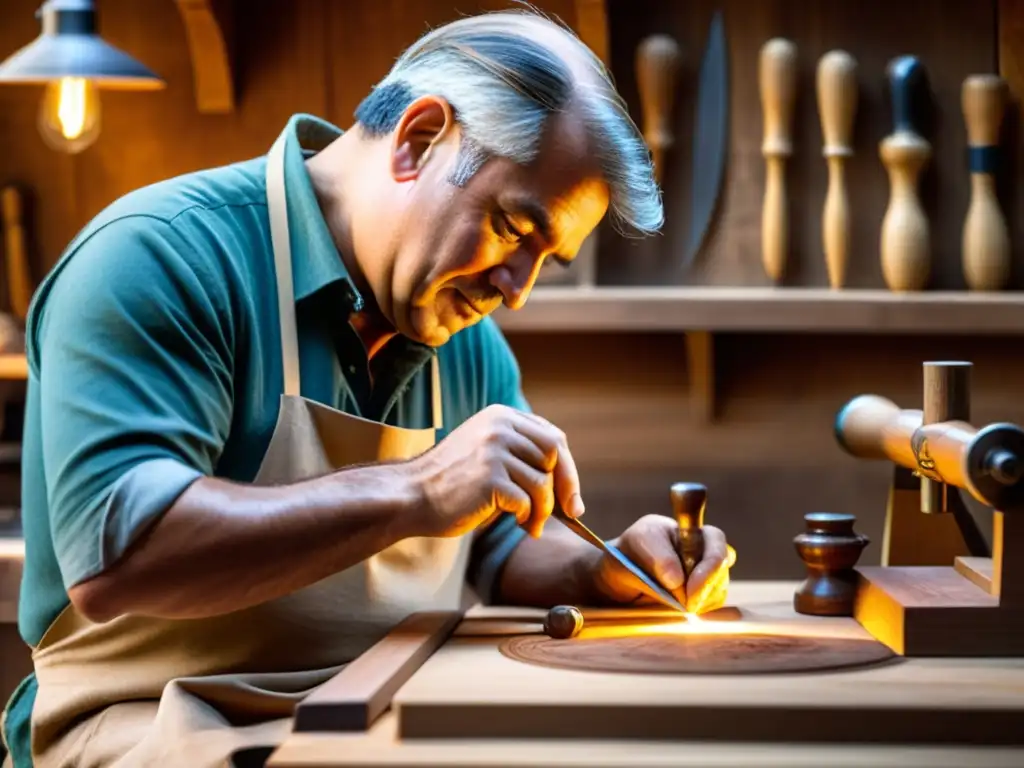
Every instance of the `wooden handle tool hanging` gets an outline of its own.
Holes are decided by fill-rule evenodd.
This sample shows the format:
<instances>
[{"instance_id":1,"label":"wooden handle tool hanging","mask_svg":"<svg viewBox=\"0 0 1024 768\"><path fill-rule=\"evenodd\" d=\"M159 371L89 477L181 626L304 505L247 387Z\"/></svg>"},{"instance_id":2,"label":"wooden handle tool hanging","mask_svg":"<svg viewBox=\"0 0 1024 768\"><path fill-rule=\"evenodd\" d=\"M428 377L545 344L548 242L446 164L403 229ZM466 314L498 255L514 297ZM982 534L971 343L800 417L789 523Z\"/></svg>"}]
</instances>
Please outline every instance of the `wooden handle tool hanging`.
<instances>
[{"instance_id":1,"label":"wooden handle tool hanging","mask_svg":"<svg viewBox=\"0 0 1024 768\"><path fill-rule=\"evenodd\" d=\"M963 229L962 244L962 269L969 289L993 291L1004 289L1010 280L1011 252L1008 228L997 198L995 174L999 161L998 150L1000 133L1008 96L1007 84L1001 77L994 75L974 75L967 78L962 85L961 98L969 145L969 168L971 175L971 198Z\"/></svg>"},{"instance_id":2,"label":"wooden handle tool hanging","mask_svg":"<svg viewBox=\"0 0 1024 768\"><path fill-rule=\"evenodd\" d=\"M923 290L930 276L931 264L929 224L919 198L917 189L918 179L933 154L931 146L914 124L914 105L924 92L925 76L921 63L914 56L902 56L892 61L887 70L891 91L894 126L893 132L881 141L879 151L881 160L888 173L890 185L890 200L882 223L881 242L881 264L884 280L891 290L901 292Z\"/></svg>"},{"instance_id":3,"label":"wooden handle tool hanging","mask_svg":"<svg viewBox=\"0 0 1024 768\"><path fill-rule=\"evenodd\" d=\"M675 139L671 123L681 55L679 45L671 36L656 33L643 39L639 45L636 54L636 72L643 117L643 136L651 152L657 181L661 183L664 176L664 158L674 144Z\"/></svg>"},{"instance_id":4,"label":"wooden handle tool hanging","mask_svg":"<svg viewBox=\"0 0 1024 768\"><path fill-rule=\"evenodd\" d=\"M849 254L849 232L850 226L849 207L845 176L845 162L853 155L852 136L857 103L856 62L848 52L835 50L825 54L819 62L816 79L817 97L824 145L821 153L827 162L829 178L822 218L822 237L830 288L841 289L845 284Z\"/></svg>"},{"instance_id":5,"label":"wooden handle tool hanging","mask_svg":"<svg viewBox=\"0 0 1024 768\"><path fill-rule=\"evenodd\" d=\"M23 205L20 190L14 186L9 186L0 191L0 214L2 218L4 235L6 267L9 295L12 311L18 319L24 322L27 316L33 292L32 282L29 268L25 229L23 223Z\"/></svg>"},{"instance_id":6,"label":"wooden handle tool hanging","mask_svg":"<svg viewBox=\"0 0 1024 768\"><path fill-rule=\"evenodd\" d=\"M775 37L761 47L759 58L759 85L764 125L762 154L766 162L766 181L762 218L762 261L767 276L777 284L784 276L789 246L788 204L785 177L785 161L792 153L791 124L796 92L796 47L791 41Z\"/></svg>"}]
</instances>

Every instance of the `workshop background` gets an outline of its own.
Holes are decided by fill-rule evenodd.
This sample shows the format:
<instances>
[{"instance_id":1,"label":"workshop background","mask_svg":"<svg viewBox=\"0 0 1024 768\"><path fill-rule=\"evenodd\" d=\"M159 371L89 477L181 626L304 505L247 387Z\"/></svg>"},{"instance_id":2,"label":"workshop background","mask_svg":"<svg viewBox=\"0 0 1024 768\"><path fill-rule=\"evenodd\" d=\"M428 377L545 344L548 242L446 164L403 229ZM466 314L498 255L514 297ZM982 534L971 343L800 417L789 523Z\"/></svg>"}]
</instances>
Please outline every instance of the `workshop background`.
<instances>
[{"instance_id":1,"label":"workshop background","mask_svg":"<svg viewBox=\"0 0 1024 768\"><path fill-rule=\"evenodd\" d=\"M739 553L734 574L743 579L798 578L804 570L792 543L808 511L852 512L872 542L859 562L877 563L892 465L849 458L838 446L831 429L841 405L862 392L885 395L907 409L921 407L923 360L958 359L973 361L971 422L1024 421L1024 359L1011 353L1024 335L1021 252L1024 234L1018 101L1024 89L1024 3L1011 0L757 0L542 0L534 5L563 19L606 59L639 125L664 124L672 138L661 163L667 218L663 236L632 242L602 228L565 285L539 287L524 311L498 314L520 362L526 394L536 411L564 428L581 471L589 525L609 538L645 512L670 513L668 485L681 480L705 483L709 492L706 522L723 527ZM74 155L49 146L37 126L43 87L0 84L0 186L15 185L20 205L5 206L4 309L18 318L16 255L25 251L32 286L38 284L76 232L106 205L133 189L174 175L263 155L292 113L309 112L347 128L355 106L404 48L428 28L467 13L513 6L514 2L454 0L97 0L99 34L160 76L166 87L151 91L100 91L101 124L94 143ZM931 148L915 190L929 227L927 286L896 292L884 276L879 244L891 186L878 144L894 130L894 111L885 69L894 56L915 55L926 76L923 117L912 126ZM961 89L968 75L1001 73L1009 95L996 163L999 206L1010 238L1011 277L994 291L970 291L964 276L962 235L973 191ZM766 108L760 97L759 58L763 44L779 36L795 45L795 96L784 163L789 220L785 276L777 286L761 261L767 161L763 149ZM849 206L846 281L831 289L823 249L823 207L829 179L815 81L820 57L839 48L855 60L856 106L844 169ZM0 355L4 412L0 463L0 700L4 700L29 663L15 631L17 557L1 555L17 549L23 356ZM650 35L668 35L677 45L663 116L645 112L637 53ZM0 9L0 61L39 35L38 0L4 0ZM694 163L694 142L699 134L724 140L722 184L714 184L715 153ZM725 110L702 112L701 84L727 80ZM713 214L691 264L683 263L694 220L709 207ZM724 27L726 70L714 61L708 35L716 11Z\"/></svg>"}]
</instances>

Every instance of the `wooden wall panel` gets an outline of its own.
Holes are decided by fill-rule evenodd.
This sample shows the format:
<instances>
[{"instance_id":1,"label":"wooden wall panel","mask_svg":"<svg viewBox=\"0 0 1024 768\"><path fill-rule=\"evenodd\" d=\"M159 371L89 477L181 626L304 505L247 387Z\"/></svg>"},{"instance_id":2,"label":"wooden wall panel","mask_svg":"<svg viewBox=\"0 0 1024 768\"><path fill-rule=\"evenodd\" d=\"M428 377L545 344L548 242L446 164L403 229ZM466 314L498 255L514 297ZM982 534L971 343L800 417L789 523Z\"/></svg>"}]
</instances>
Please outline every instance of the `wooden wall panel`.
<instances>
[{"instance_id":1,"label":"wooden wall panel","mask_svg":"<svg viewBox=\"0 0 1024 768\"><path fill-rule=\"evenodd\" d=\"M759 98L757 62L760 46L774 35L794 40L799 56L798 92L794 118L794 153L788 164L792 240L788 284L827 286L821 242L821 212L827 180L815 91L815 71L819 57L832 48L845 48L859 61L859 105L854 135L855 155L847 165L852 221L849 287L884 287L879 262L879 234L890 188L878 156L878 143L891 129L891 112L884 71L889 59L909 52L920 57L928 73L934 109L926 136L933 144L934 157L922 183L922 198L932 227L934 288L963 288L960 266L961 230L968 203L965 133L960 107L960 85L968 74L994 71L996 49L994 0L945 0L940 7L931 0L840 2L828 0L694 0L684 3L663 3L653 0L609 3L613 69L638 122L641 114L636 90L633 60L638 42L647 34L664 31L676 36L684 50L675 123L677 145L666 165L665 196L668 220L663 238L628 244L611 237L603 239L600 260L601 282L768 285L760 259L760 223L765 171L761 150L763 124ZM670 270L685 244L689 222L693 112L700 66L712 11L723 9L729 52L730 153L717 218L693 269L680 277Z\"/></svg>"},{"instance_id":2,"label":"wooden wall panel","mask_svg":"<svg viewBox=\"0 0 1024 768\"><path fill-rule=\"evenodd\" d=\"M971 422L981 425L997 421L1024 423L1024 404L1019 395L1024 377L1024 362L1005 356L1006 340L982 338L891 337L882 345L876 337L854 336L716 335L717 419L708 425L692 418L686 399L688 374L678 335L509 335L522 371L525 393L535 411L557 423L566 433L575 459L580 466L589 525L605 536L614 536L639 516L649 512L669 513L667 490L671 481L700 481L709 487L708 521L724 527L741 553L737 576L767 578L796 577L801 564L794 557L790 539L800 530L802 515L813 510L855 513L861 527L879 546L891 464L855 460L841 451L831 432L836 414L845 402L862 393L880 394L909 409L922 407L922 360L961 359L973 361ZM992 528L988 515L979 516L983 531ZM865 561L879 556L879 547L865 552Z\"/></svg>"},{"instance_id":3,"label":"wooden wall panel","mask_svg":"<svg viewBox=\"0 0 1024 768\"><path fill-rule=\"evenodd\" d=\"M169 82L166 90L150 94L104 93L105 129L97 143L75 160L77 194L84 218L94 215L112 200L140 186L194 170L264 154L291 114L302 111L323 115L326 111L326 40L322 24L323 0L298 0L289 4L291 13L281 13L282 4L268 0L246 3L244 12L236 12L238 101L234 115L200 115L196 109L191 66L183 25L174 2L149 3L144 11L130 0L107 0L101 3L103 30L111 42L136 53Z\"/></svg>"},{"instance_id":4,"label":"wooden wall panel","mask_svg":"<svg viewBox=\"0 0 1024 768\"><path fill-rule=\"evenodd\" d=\"M468 14L513 8L522 4L508 0L418 0L412 12L408 0L378 0L372 3L328 3L327 12L331 44L331 105L330 118L339 126L351 125L354 110L373 85L387 73L400 53L428 30ZM576 22L572 0L548 0L534 4L546 13L559 18L571 26Z\"/></svg>"}]
</instances>

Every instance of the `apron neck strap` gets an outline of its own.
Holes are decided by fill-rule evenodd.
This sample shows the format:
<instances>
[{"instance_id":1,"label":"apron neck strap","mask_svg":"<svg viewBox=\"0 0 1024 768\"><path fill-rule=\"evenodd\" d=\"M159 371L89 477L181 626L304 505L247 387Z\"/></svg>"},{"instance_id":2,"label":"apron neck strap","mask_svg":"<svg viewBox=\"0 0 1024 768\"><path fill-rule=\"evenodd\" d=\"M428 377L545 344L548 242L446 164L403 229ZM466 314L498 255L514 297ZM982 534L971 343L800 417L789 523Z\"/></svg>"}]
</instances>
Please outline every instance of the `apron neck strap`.
<instances>
[{"instance_id":1,"label":"apron neck strap","mask_svg":"<svg viewBox=\"0 0 1024 768\"><path fill-rule=\"evenodd\" d=\"M443 408L441 390L441 383L439 357L436 351L431 360L431 383L433 428L440 431L443 427Z\"/></svg>"},{"instance_id":2,"label":"apron neck strap","mask_svg":"<svg viewBox=\"0 0 1024 768\"><path fill-rule=\"evenodd\" d=\"M284 380L284 394L295 396L300 394L300 374L291 251L284 172L286 132L281 132L268 154L266 178L269 217L276 276L280 323L280 330Z\"/></svg>"}]
</instances>

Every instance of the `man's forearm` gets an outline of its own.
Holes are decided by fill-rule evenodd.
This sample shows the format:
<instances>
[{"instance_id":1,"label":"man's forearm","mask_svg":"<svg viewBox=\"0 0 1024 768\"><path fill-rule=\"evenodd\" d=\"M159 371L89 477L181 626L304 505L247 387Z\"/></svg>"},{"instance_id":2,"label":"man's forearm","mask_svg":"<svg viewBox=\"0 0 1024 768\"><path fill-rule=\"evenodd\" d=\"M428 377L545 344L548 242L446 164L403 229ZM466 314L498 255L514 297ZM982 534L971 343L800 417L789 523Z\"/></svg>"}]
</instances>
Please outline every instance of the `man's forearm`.
<instances>
[{"instance_id":1,"label":"man's forearm","mask_svg":"<svg viewBox=\"0 0 1024 768\"><path fill-rule=\"evenodd\" d=\"M93 621L104 621L128 613L170 618L197 618L235 611L289 594L368 558L409 535L409 519L415 515L419 499L401 464L353 468L296 484L268 487L237 484L207 477L194 482L129 551L107 571L69 590L75 606Z\"/></svg>"},{"instance_id":2,"label":"man's forearm","mask_svg":"<svg viewBox=\"0 0 1024 768\"><path fill-rule=\"evenodd\" d=\"M525 538L511 553L502 571L494 601L509 605L549 607L558 604L576 604L593 605L601 601L594 588L593 575L602 553L575 535L557 520L549 519L540 538Z\"/></svg>"}]
</instances>

